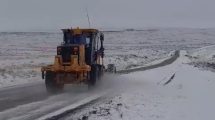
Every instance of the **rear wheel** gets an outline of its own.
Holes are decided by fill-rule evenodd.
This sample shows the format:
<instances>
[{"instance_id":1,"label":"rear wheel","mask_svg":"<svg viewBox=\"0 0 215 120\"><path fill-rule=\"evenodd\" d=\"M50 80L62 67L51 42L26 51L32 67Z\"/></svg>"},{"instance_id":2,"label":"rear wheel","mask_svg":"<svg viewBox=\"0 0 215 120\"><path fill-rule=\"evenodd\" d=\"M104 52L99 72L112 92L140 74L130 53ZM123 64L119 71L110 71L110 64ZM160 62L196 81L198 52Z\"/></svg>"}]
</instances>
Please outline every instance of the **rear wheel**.
<instances>
[{"instance_id":1,"label":"rear wheel","mask_svg":"<svg viewBox=\"0 0 215 120\"><path fill-rule=\"evenodd\" d=\"M47 91L47 92L52 93L57 93L62 92L63 88L64 88L64 84L58 84L56 80L56 74L53 72L46 72L45 79L45 83Z\"/></svg>"},{"instance_id":2,"label":"rear wheel","mask_svg":"<svg viewBox=\"0 0 215 120\"><path fill-rule=\"evenodd\" d=\"M88 84L89 88L90 88L96 85L96 83L99 78L99 70L97 66L95 65L94 65L91 67L90 78L88 82Z\"/></svg>"},{"instance_id":3,"label":"rear wheel","mask_svg":"<svg viewBox=\"0 0 215 120\"><path fill-rule=\"evenodd\" d=\"M101 80L103 75L104 75L104 66L100 65L98 67L98 79Z\"/></svg>"}]
</instances>

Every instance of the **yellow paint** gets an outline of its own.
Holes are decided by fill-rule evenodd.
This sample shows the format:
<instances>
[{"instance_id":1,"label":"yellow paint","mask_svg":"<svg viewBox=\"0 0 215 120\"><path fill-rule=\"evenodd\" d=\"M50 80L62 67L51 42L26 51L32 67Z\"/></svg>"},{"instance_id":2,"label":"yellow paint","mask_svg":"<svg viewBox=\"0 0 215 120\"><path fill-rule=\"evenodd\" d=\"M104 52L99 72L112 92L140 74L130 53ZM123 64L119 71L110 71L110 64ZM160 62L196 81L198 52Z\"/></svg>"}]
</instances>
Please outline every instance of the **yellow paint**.
<instances>
[{"instance_id":1,"label":"yellow paint","mask_svg":"<svg viewBox=\"0 0 215 120\"><path fill-rule=\"evenodd\" d=\"M80 30L78 26L75 30L74 28L73 31L74 35L81 35L82 33L81 28Z\"/></svg>"},{"instance_id":2,"label":"yellow paint","mask_svg":"<svg viewBox=\"0 0 215 120\"><path fill-rule=\"evenodd\" d=\"M42 72L46 72L49 71L57 73L70 73L76 75L77 75L77 79L75 80L76 82L85 80L87 79L87 75L91 70L91 66L87 65L85 59L85 45L79 45L79 58L78 60L78 55L71 55L71 61L67 63L63 63L62 56L60 55L56 55L54 60L54 64L43 67L41 69ZM84 34L95 33L99 32L98 30L94 29L80 29L79 27L75 29L63 29L63 31L72 31L70 32L76 35ZM103 62L100 57L98 57L97 62L99 63Z\"/></svg>"}]
</instances>

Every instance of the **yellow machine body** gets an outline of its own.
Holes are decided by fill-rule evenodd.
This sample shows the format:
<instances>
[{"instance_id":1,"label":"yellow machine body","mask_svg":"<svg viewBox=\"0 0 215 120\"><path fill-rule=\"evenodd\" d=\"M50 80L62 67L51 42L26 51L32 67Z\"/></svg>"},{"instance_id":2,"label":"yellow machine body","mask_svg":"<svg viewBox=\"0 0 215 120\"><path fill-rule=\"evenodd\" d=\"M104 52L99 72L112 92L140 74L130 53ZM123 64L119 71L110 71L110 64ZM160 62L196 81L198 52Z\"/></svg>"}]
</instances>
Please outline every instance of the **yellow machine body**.
<instances>
[{"instance_id":1,"label":"yellow machine body","mask_svg":"<svg viewBox=\"0 0 215 120\"><path fill-rule=\"evenodd\" d=\"M86 82L89 78L89 75L91 71L91 66L87 64L86 65L85 54L85 45L83 44L77 45L76 43L76 47L73 49L77 49L79 51L69 57L71 58L69 62L63 62L63 60L62 55L57 55L55 56L53 64L45 66L41 68L43 78L45 78L45 74L49 72L53 73L56 76L52 79L57 82L55 83L60 85L69 84L74 84ZM65 32L66 32L72 35L76 35L98 33L99 31L95 29L82 29L76 28L78 29L62 29L64 33ZM101 64L103 67L103 57L101 58L102 57L98 54L95 61L96 64Z\"/></svg>"},{"instance_id":2,"label":"yellow machine body","mask_svg":"<svg viewBox=\"0 0 215 120\"><path fill-rule=\"evenodd\" d=\"M60 82L61 81L65 83L66 82L70 82L68 83L75 82L81 82L86 79L87 74L91 71L91 67L85 63L85 58L84 56L85 52L84 45L80 45L79 48L79 55L80 57L78 62L78 55L72 55L71 57L71 61L68 63L63 63L62 56L58 55L55 56L54 63L53 65L49 65L41 68L42 73L43 72L50 71L56 73L63 73L61 74L63 75L59 74L58 79L62 79L60 80L56 80ZM71 79L72 81L67 80L67 78ZM71 75L72 73L74 77L71 77ZM66 73L70 73L71 74L66 74Z\"/></svg>"}]
</instances>

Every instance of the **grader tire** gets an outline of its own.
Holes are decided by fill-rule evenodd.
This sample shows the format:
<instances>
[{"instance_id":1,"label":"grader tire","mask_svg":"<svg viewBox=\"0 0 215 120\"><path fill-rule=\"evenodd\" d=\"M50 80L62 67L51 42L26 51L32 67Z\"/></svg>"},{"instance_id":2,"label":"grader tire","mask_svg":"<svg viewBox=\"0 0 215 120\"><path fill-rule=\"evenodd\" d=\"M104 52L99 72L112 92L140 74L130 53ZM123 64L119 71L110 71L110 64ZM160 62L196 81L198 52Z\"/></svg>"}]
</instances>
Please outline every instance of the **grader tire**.
<instances>
[{"instance_id":1,"label":"grader tire","mask_svg":"<svg viewBox=\"0 0 215 120\"><path fill-rule=\"evenodd\" d=\"M45 77L45 81L46 89L48 93L59 93L63 91L64 85L65 84L57 84L56 79L55 80L56 74L53 72L47 72Z\"/></svg>"},{"instance_id":2,"label":"grader tire","mask_svg":"<svg viewBox=\"0 0 215 120\"><path fill-rule=\"evenodd\" d=\"M104 69L103 71L104 67L103 66L99 66L98 69L98 80L101 80L104 74Z\"/></svg>"},{"instance_id":3,"label":"grader tire","mask_svg":"<svg viewBox=\"0 0 215 120\"><path fill-rule=\"evenodd\" d=\"M93 66L91 67L90 78L88 83L88 87L91 88L96 85L97 80L98 82L99 76L99 70L97 66Z\"/></svg>"}]
</instances>

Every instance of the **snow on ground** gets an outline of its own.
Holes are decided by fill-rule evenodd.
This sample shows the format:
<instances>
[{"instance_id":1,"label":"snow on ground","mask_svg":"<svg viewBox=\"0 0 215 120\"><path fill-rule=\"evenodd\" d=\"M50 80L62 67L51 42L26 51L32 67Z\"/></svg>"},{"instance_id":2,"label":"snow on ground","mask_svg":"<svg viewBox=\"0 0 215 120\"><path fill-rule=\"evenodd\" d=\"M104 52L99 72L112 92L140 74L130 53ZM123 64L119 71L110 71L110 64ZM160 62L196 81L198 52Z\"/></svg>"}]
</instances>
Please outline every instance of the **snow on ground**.
<instances>
[{"instance_id":1,"label":"snow on ground","mask_svg":"<svg viewBox=\"0 0 215 120\"><path fill-rule=\"evenodd\" d=\"M114 63L116 64L118 69L124 69L141 65L143 65L156 59L162 58L167 55L170 51L179 50L185 50L198 48L206 46L215 44L215 30L213 29L146 29L148 30L132 31L109 32L108 31L105 35L106 40L105 42L107 53L106 58L107 56L106 62L109 63Z\"/></svg>"},{"instance_id":2,"label":"snow on ground","mask_svg":"<svg viewBox=\"0 0 215 120\"><path fill-rule=\"evenodd\" d=\"M142 72L138 72L122 75L115 80L122 84L120 90L116 91L118 95L112 98L102 102L90 105L80 110L75 112L69 116L63 119L69 120L73 119L74 120L113 120L179 120L215 120L214 110L215 112L215 96L213 92L211 92L215 90L215 73L208 71L202 71L194 67L187 64L189 61L187 57L181 56L177 61L170 65L163 67Z\"/></svg>"},{"instance_id":3,"label":"snow on ground","mask_svg":"<svg viewBox=\"0 0 215 120\"><path fill-rule=\"evenodd\" d=\"M215 44L214 37L215 39L215 30L211 29L146 29L148 30L129 31L105 32L105 48L106 52L105 61L106 65L110 63L116 64L118 70L124 69L128 69L140 66L143 66L157 60L166 58L171 51L183 49L193 49ZM2 32L0 35L0 42L3 44L0 44L0 87L8 86L25 83L29 82L40 81L41 79L40 67L49 64L53 62L54 55L56 54L56 46L62 42L62 33L30 32L9 32Z\"/></svg>"},{"instance_id":4,"label":"snow on ground","mask_svg":"<svg viewBox=\"0 0 215 120\"><path fill-rule=\"evenodd\" d=\"M191 63L189 63L197 67L213 71L215 71L215 45L211 45L213 46L209 46L205 47L192 50L190 50L188 55L187 56L191 61Z\"/></svg>"}]
</instances>

